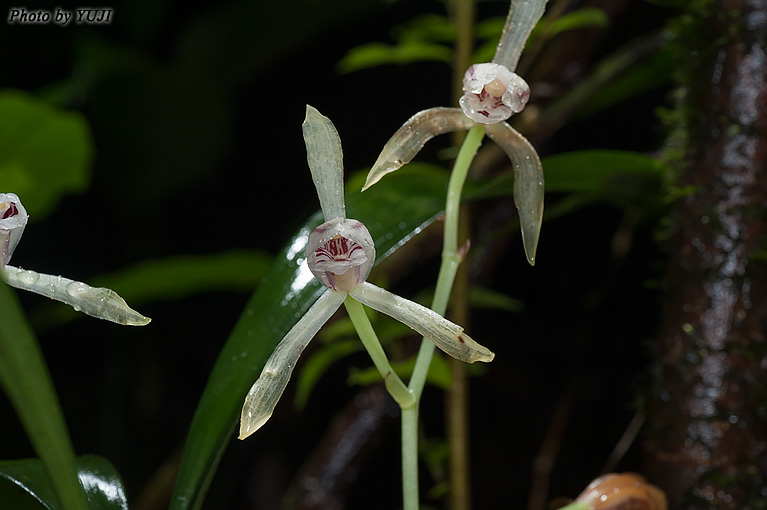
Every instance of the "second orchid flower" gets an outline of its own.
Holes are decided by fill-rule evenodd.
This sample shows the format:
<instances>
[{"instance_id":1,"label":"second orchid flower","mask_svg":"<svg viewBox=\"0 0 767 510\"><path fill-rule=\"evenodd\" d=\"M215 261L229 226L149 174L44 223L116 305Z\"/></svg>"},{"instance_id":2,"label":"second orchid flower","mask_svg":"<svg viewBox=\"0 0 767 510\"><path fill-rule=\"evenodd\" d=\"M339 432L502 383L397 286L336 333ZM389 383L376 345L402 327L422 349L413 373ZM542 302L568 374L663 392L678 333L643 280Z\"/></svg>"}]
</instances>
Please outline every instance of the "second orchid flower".
<instances>
[{"instance_id":1,"label":"second orchid flower","mask_svg":"<svg viewBox=\"0 0 767 510\"><path fill-rule=\"evenodd\" d=\"M543 213L544 178L540 158L528 140L504 121L524 109L530 95L529 85L514 72L522 50L533 28L543 14L547 0L512 0L505 27L492 62L472 65L465 73L463 81L464 94L460 100L460 108L437 107L421 111L412 116L388 141L369 173L363 189L370 187L385 175L398 169L412 160L426 143L435 136L449 132L467 130L479 125L483 127L486 134L505 151L512 163L514 171L514 201L518 210L524 246L528 262L534 266Z\"/></svg>"}]
</instances>

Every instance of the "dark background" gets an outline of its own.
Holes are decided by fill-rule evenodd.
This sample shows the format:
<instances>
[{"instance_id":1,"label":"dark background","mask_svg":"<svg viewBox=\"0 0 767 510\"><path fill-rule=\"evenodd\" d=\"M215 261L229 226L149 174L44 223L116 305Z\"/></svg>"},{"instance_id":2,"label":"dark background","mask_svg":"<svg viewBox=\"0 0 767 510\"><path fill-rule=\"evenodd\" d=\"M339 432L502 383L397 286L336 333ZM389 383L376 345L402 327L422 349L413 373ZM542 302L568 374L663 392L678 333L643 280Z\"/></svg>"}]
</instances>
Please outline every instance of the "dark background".
<instances>
[{"instance_id":1,"label":"dark background","mask_svg":"<svg viewBox=\"0 0 767 510\"><path fill-rule=\"evenodd\" d=\"M65 197L52 216L30 223L13 261L42 271L80 279L149 259L176 254L205 254L233 248L262 249L275 254L318 205L307 170L300 128L307 102L334 120L342 139L347 172L370 166L388 137L413 113L432 106L452 105L449 66L430 62L338 74L336 64L350 48L371 41L391 42L391 29L422 13L445 13L444 3L432 1L222 2L140 1L115 3L111 25L0 25L0 87L22 89L84 113L91 125L96 149L92 183L83 195ZM575 496L599 471L634 414L646 384L646 342L656 331L661 293L655 289L666 259L657 241L657 223L641 224L628 232L633 244L625 257L617 259L611 244L623 221L621 212L605 203L544 223L536 267L527 266L518 234L494 248L492 264L474 264L474 281L524 301L524 313L477 311L472 318L471 334L498 354L483 376L471 380L472 478L475 508L522 506L528 498L532 465L559 398L572 404L562 446L553 471L550 496ZM249 295L227 291L141 307L155 322L140 330L84 319L38 334L78 453L96 453L111 459L124 478L131 501L135 501L162 462L178 454L207 375ZM363 355L338 364L321 381L304 413L294 414L286 402L256 440L231 444L212 486L207 508L270 508L273 496L253 490L266 485L281 495L331 419L358 390L345 385L347 368L369 364ZM654 109L666 103L667 85L586 118L574 120L536 144L541 156L582 149L658 150L664 137ZM394 419L385 425L382 445L371 456L349 494L349 508L396 508L399 503L399 427ZM638 0L625 2L574 79L584 75L595 61L633 38L660 28L672 11ZM0 397L0 459L34 455L6 399ZM426 259L392 288L407 295L433 283L438 261L438 237ZM443 397L437 389L428 389L424 401L424 432L431 437L443 436ZM484 221L509 217L510 201L477 204L475 230L481 231ZM505 15L508 2L487 1L478 3L478 19ZM439 163L436 149L448 146L448 139L431 142L423 157ZM638 470L638 452L632 449L618 470ZM41 2L26 8L74 9L75 5ZM20 296L28 310L40 305L38 296ZM434 483L424 471L423 492Z\"/></svg>"}]
</instances>

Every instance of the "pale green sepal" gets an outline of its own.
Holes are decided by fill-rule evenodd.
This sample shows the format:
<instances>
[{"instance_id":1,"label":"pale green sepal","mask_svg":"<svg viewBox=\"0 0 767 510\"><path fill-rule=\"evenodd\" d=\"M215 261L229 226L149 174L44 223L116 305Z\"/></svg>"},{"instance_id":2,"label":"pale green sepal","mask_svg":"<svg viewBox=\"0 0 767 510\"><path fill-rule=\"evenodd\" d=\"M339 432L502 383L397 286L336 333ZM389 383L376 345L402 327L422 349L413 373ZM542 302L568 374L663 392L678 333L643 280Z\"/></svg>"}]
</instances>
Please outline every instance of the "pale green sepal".
<instances>
[{"instance_id":1,"label":"pale green sepal","mask_svg":"<svg viewBox=\"0 0 767 510\"><path fill-rule=\"evenodd\" d=\"M298 359L305 348L320 329L342 304L347 295L346 292L327 290L299 320L280 342L266 362L260 376L248 392L241 413L239 439L244 439L251 435L268 421L285 389Z\"/></svg>"},{"instance_id":2,"label":"pale green sepal","mask_svg":"<svg viewBox=\"0 0 767 510\"><path fill-rule=\"evenodd\" d=\"M151 319L142 315L131 308L127 304L117 293L110 289L101 287L93 287L87 284L59 276L55 276L7 265L0 270L0 278L8 284L14 287L36 293L72 306L76 310L97 318L107 320L121 325L142 326L150 323Z\"/></svg>"},{"instance_id":3,"label":"pale green sepal","mask_svg":"<svg viewBox=\"0 0 767 510\"><path fill-rule=\"evenodd\" d=\"M368 175L363 191L379 181L383 176L400 168L411 161L431 138L444 133L469 129L476 124L458 108L436 107L416 113L399 129L395 133L386 144Z\"/></svg>"},{"instance_id":4,"label":"pale green sepal","mask_svg":"<svg viewBox=\"0 0 767 510\"><path fill-rule=\"evenodd\" d=\"M496 124L485 126L486 134L505 151L510 159L514 169L514 187L513 196L518 211L524 247L528 261L531 265L535 265L535 258L543 216L544 204L544 179L542 166L538 154L528 140L506 123L501 122Z\"/></svg>"},{"instance_id":5,"label":"pale green sepal","mask_svg":"<svg viewBox=\"0 0 767 510\"><path fill-rule=\"evenodd\" d=\"M325 221L330 221L336 219L345 219L344 191L343 174L343 156L340 137L335 127L329 119L308 104L306 110L306 117L302 126L307 153L307 160L319 198Z\"/></svg>"},{"instance_id":6,"label":"pale green sepal","mask_svg":"<svg viewBox=\"0 0 767 510\"><path fill-rule=\"evenodd\" d=\"M546 6L547 0L511 0L511 4L504 28L492 62L503 65L514 72L526 43L533 29L542 16Z\"/></svg>"},{"instance_id":7,"label":"pale green sepal","mask_svg":"<svg viewBox=\"0 0 767 510\"><path fill-rule=\"evenodd\" d=\"M364 282L348 293L362 303L407 325L432 342L445 353L455 358L468 363L479 361L488 362L492 361L495 355L487 348L479 344L468 336L461 327L449 321L432 310L387 291L368 282Z\"/></svg>"}]
</instances>

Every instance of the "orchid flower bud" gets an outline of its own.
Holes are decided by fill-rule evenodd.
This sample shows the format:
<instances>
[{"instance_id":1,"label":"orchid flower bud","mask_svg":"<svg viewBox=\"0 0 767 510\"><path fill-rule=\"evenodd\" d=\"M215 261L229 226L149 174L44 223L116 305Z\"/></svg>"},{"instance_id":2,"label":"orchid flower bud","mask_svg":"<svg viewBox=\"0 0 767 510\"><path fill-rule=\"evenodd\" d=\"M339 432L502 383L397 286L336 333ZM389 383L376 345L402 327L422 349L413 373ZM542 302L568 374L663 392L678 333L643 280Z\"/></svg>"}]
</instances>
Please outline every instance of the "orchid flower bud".
<instances>
[{"instance_id":1,"label":"orchid flower bud","mask_svg":"<svg viewBox=\"0 0 767 510\"><path fill-rule=\"evenodd\" d=\"M2 269L10 260L14 250L18 243L21 237L29 217L18 196L12 193L0 193L0 269Z\"/></svg>"},{"instance_id":2,"label":"orchid flower bud","mask_svg":"<svg viewBox=\"0 0 767 510\"><path fill-rule=\"evenodd\" d=\"M375 249L372 237L364 224L356 220L340 218L326 222L318 227L310 234L306 249L308 267L314 276L325 286L336 291L348 291L356 287L366 279L371 269L375 259Z\"/></svg>"},{"instance_id":3,"label":"orchid flower bud","mask_svg":"<svg viewBox=\"0 0 767 510\"><path fill-rule=\"evenodd\" d=\"M460 105L465 115L480 124L493 124L506 120L512 115L523 110L530 97L530 89L527 83L520 77L501 64L493 63L483 63L470 66L463 77L463 88L464 94L460 99Z\"/></svg>"},{"instance_id":4,"label":"orchid flower bud","mask_svg":"<svg viewBox=\"0 0 767 510\"><path fill-rule=\"evenodd\" d=\"M576 501L587 504L590 510L667 510L667 500L664 492L657 487L647 483L643 476L633 473L622 473L620 474L608 474L595 479L578 497Z\"/></svg>"}]
</instances>

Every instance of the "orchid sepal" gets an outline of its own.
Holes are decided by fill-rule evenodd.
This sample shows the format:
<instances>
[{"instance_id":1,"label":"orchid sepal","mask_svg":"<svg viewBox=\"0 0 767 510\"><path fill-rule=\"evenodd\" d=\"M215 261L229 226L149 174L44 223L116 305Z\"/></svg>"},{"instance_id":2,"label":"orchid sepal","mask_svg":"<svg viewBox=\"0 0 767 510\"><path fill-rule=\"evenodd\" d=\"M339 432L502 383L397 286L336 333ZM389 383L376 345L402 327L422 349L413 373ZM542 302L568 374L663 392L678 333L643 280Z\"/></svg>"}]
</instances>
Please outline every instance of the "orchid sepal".
<instances>
[{"instance_id":1,"label":"orchid sepal","mask_svg":"<svg viewBox=\"0 0 767 510\"><path fill-rule=\"evenodd\" d=\"M548 0L511 0L511 6L492 62L503 65L510 71L514 72L526 43L534 27L543 15Z\"/></svg>"},{"instance_id":2,"label":"orchid sepal","mask_svg":"<svg viewBox=\"0 0 767 510\"><path fill-rule=\"evenodd\" d=\"M338 292L330 290L321 295L318 299L285 336L277 346L265 364L261 374L247 394L241 413L239 439L244 439L251 435L264 425L271 416L290 379L293 370L300 356L305 348L320 329L340 307L347 295L347 292Z\"/></svg>"},{"instance_id":3,"label":"orchid sepal","mask_svg":"<svg viewBox=\"0 0 767 510\"><path fill-rule=\"evenodd\" d=\"M421 111L414 115L401 126L388 141L368 174L363 191L377 182L385 175L395 171L411 161L429 140L438 135L450 132L470 129L476 124L470 119L459 108L437 107Z\"/></svg>"},{"instance_id":4,"label":"orchid sepal","mask_svg":"<svg viewBox=\"0 0 767 510\"><path fill-rule=\"evenodd\" d=\"M495 354L469 337L460 326L456 325L430 309L385 290L368 282L364 282L349 292L352 297L360 302L405 324L432 342L445 353L455 358L468 363L473 363L477 361L488 362L494 360Z\"/></svg>"},{"instance_id":5,"label":"orchid sepal","mask_svg":"<svg viewBox=\"0 0 767 510\"><path fill-rule=\"evenodd\" d=\"M529 263L534 266L538 242L543 219L544 201L544 178L542 166L539 156L528 140L507 123L503 122L497 124L485 126L485 131L488 136L505 151L512 163L514 170L514 186L513 197L519 216L524 248Z\"/></svg>"},{"instance_id":6,"label":"orchid sepal","mask_svg":"<svg viewBox=\"0 0 767 510\"><path fill-rule=\"evenodd\" d=\"M329 119L318 112L314 107L307 105L305 119L302 125L303 134L307 151L307 160L320 202L325 221L345 218L343 171L343 156L340 137L335 127Z\"/></svg>"},{"instance_id":7,"label":"orchid sepal","mask_svg":"<svg viewBox=\"0 0 767 510\"><path fill-rule=\"evenodd\" d=\"M97 318L128 326L143 326L150 323L151 319L142 315L128 306L124 299L111 289L100 287L95 287L60 276L55 276L7 265L0 270L0 278L10 286L35 293L72 306L75 310Z\"/></svg>"}]
</instances>

